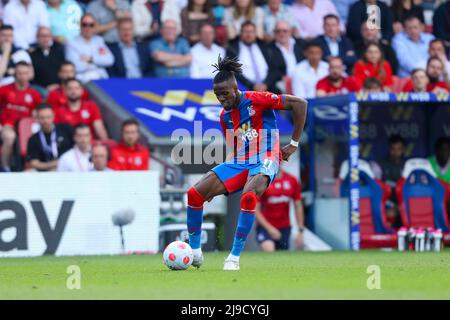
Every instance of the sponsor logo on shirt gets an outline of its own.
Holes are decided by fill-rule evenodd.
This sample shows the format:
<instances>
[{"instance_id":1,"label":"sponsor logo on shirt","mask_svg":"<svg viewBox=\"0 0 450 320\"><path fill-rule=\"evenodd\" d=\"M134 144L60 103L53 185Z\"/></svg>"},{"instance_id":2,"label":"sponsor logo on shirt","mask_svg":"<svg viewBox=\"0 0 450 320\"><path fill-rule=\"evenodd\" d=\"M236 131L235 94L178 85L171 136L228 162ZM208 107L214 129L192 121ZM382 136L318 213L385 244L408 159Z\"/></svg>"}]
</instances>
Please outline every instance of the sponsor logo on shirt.
<instances>
[{"instance_id":1,"label":"sponsor logo on shirt","mask_svg":"<svg viewBox=\"0 0 450 320\"><path fill-rule=\"evenodd\" d=\"M272 196L268 197L268 198L267 202L271 204L288 203L289 203L291 198L287 196L283 195L281 196Z\"/></svg>"}]
</instances>

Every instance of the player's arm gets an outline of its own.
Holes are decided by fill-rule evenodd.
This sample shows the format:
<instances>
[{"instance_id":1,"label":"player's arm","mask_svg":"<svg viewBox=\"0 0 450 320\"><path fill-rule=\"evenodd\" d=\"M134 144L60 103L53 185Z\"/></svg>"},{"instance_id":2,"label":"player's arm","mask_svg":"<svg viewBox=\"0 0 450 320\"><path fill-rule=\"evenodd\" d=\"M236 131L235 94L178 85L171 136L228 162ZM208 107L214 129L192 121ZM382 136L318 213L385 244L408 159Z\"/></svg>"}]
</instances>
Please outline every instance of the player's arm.
<instances>
[{"instance_id":1,"label":"player's arm","mask_svg":"<svg viewBox=\"0 0 450 320\"><path fill-rule=\"evenodd\" d=\"M283 148L282 151L283 160L287 161L292 154L297 150L301 135L306 121L307 109L308 102L305 99L291 95L283 94L283 105L285 110L291 110L293 114L292 117L294 126L291 141L291 143Z\"/></svg>"}]
</instances>

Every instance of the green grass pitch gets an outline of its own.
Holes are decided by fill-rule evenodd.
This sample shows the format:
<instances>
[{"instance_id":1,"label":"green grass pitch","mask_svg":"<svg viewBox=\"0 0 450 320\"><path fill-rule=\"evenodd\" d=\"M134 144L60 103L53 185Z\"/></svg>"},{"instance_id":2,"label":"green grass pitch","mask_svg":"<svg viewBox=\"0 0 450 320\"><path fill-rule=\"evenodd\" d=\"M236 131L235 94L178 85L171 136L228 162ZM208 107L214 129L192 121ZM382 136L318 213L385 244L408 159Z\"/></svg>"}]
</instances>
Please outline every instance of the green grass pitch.
<instances>
[{"instance_id":1,"label":"green grass pitch","mask_svg":"<svg viewBox=\"0 0 450 320\"><path fill-rule=\"evenodd\" d=\"M237 272L226 272L221 270L226 252L206 253L204 266L198 270L192 267L185 271L170 271L163 265L161 254L151 256L107 256L12 258L0 259L0 299L260 299L450 299L450 249L439 253L387 252L377 250L356 252L278 252L274 253L244 252L241 261L241 270ZM69 275L66 268L71 265L79 265L81 272L81 290L67 290L66 282ZM381 273L381 289L369 290L367 286L367 280L370 275L366 272L369 265L379 265Z\"/></svg>"}]
</instances>

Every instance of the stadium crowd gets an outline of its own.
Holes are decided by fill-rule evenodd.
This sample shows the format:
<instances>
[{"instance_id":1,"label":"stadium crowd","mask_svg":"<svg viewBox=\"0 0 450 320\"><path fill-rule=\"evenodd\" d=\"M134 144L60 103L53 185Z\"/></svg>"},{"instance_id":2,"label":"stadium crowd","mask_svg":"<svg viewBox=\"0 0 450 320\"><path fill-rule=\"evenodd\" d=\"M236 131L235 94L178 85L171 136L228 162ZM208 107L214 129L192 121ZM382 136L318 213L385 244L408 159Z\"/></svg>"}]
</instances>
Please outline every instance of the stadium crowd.
<instances>
[{"instance_id":1,"label":"stadium crowd","mask_svg":"<svg viewBox=\"0 0 450 320\"><path fill-rule=\"evenodd\" d=\"M150 77L213 78L211 65L219 55L238 56L243 65L243 74L237 79L251 90L293 93L307 98L366 90L372 92L449 92L450 1L402 0L383 1L375 0L84 0L3 0L0 4L0 81L1 169L11 171L18 123L21 119L34 116L41 125L41 130L29 139L26 170L63 170L67 171L148 169L149 152L139 144L139 124L131 120L123 123L121 143L111 143L98 106L91 100L84 86L88 81L113 77L132 78ZM379 6L379 18L368 17L367 8L370 4Z\"/></svg>"}]
</instances>

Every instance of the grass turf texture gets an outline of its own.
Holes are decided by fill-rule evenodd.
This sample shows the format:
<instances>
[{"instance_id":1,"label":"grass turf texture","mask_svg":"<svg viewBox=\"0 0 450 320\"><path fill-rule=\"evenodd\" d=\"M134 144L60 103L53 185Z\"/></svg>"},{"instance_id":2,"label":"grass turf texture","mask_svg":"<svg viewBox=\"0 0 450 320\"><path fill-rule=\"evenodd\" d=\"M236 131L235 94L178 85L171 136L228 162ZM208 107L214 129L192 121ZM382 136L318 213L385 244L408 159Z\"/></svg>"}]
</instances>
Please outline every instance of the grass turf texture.
<instances>
[{"instance_id":1,"label":"grass turf texture","mask_svg":"<svg viewBox=\"0 0 450 320\"><path fill-rule=\"evenodd\" d=\"M44 257L32 258L10 258L0 259L0 299L259 299L450 299L450 249L440 253L386 252L378 251L312 253L308 252L244 253L241 259L241 270L237 272L226 272L221 270L226 253L206 253L205 264L198 270L192 267L185 271L170 271L162 264L162 255L146 256ZM81 290L68 290L66 286L68 265L78 265L81 270ZM369 290L366 285L369 275L366 268L370 265L378 265L381 269L381 290Z\"/></svg>"}]
</instances>

